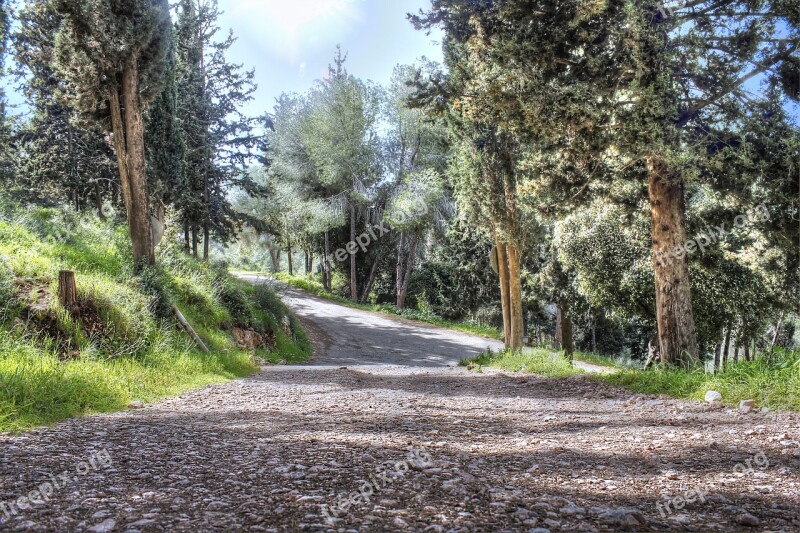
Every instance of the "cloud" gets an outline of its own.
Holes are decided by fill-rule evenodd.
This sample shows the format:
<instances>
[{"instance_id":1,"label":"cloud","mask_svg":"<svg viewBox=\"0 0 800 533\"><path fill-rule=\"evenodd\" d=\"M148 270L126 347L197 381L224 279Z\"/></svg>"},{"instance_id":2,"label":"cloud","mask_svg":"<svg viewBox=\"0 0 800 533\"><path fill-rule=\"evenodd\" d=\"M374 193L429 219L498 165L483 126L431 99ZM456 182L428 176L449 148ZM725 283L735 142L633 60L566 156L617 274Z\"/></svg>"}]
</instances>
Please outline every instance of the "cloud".
<instances>
[{"instance_id":1,"label":"cloud","mask_svg":"<svg viewBox=\"0 0 800 533\"><path fill-rule=\"evenodd\" d=\"M239 33L250 42L256 41L273 56L284 61L297 65L305 54L316 52L319 47L330 48L331 44L343 38L354 25L364 20L364 13L359 5L363 0L236 0L231 8L226 6L224 0L220 4L223 9L228 9L225 17L230 25L236 27Z\"/></svg>"}]
</instances>

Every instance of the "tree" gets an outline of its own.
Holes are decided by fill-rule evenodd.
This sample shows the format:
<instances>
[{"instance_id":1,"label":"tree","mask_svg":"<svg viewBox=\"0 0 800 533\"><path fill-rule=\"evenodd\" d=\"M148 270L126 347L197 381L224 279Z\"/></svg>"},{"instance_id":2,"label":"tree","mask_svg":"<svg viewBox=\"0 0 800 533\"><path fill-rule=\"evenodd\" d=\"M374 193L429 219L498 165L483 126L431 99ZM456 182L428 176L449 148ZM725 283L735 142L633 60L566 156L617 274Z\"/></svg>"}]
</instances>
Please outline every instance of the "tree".
<instances>
[{"instance_id":1,"label":"tree","mask_svg":"<svg viewBox=\"0 0 800 533\"><path fill-rule=\"evenodd\" d=\"M565 192L556 205L581 196L595 179L614 179L614 173L604 172L605 160L618 158L625 167L635 169L649 191L653 264L661 357L668 363L690 365L697 360L698 350L685 256L665 266L654 259L683 245L686 239L685 200L686 183L698 177L697 160L703 156L704 143L695 141L711 132L710 124L734 124L748 107L748 82L759 79L795 98L797 94L798 13L795 5L780 1L762 3L698 1L688 2L674 10L664 10L645 1L555 5L545 2L515 0L499 3L468 3L457 0L435 0L431 12L413 19L420 27L443 24L450 40L473 51L492 75L479 77L478 89L464 105L465 112L492 119L492 123L517 133L538 150L532 160L539 177L533 181L538 191Z\"/></svg>"},{"instance_id":2,"label":"tree","mask_svg":"<svg viewBox=\"0 0 800 533\"><path fill-rule=\"evenodd\" d=\"M63 20L56 39L56 68L66 83L60 95L85 121L113 134L113 138L136 268L156 263L151 234L142 112L161 91L165 81L165 61L172 35L168 4L165 0L130 0L122 2L107 0L57 0L57 9Z\"/></svg>"},{"instance_id":3,"label":"tree","mask_svg":"<svg viewBox=\"0 0 800 533\"><path fill-rule=\"evenodd\" d=\"M100 217L104 216L103 207L104 197L119 186L113 151L103 134L75 124L75 111L55 97L61 80L53 66L55 39L63 18L56 12L53 2L46 0L31 0L18 14L18 23L12 39L17 67L16 74L24 79L23 91L32 109L32 117L14 134L21 151L18 165L20 171L15 182L16 196L40 203L66 202L79 210L91 204Z\"/></svg>"},{"instance_id":4,"label":"tree","mask_svg":"<svg viewBox=\"0 0 800 533\"><path fill-rule=\"evenodd\" d=\"M193 252L197 255L198 241L202 238L204 259L208 259L212 235L223 244L233 239L237 231L245 221L228 200L228 191L235 188L253 195L263 194L246 169L249 164L259 160L259 150L263 151L262 138L254 131L258 120L242 115L241 106L251 100L256 88L253 71L244 71L241 65L231 63L227 58L227 52L236 40L232 33L217 42L219 12L216 0L181 0L175 30L178 65L177 86L178 115L186 145L186 185L176 202L187 236L191 230Z\"/></svg>"},{"instance_id":5,"label":"tree","mask_svg":"<svg viewBox=\"0 0 800 533\"><path fill-rule=\"evenodd\" d=\"M395 279L396 295L396 305L400 308L405 307L405 301L416 258L419 243L425 231L435 219L439 207L446 207L447 198L436 174L444 172L449 150L448 133L443 121L432 116L427 109L409 106L414 93L413 83L418 69L411 66L396 66L387 93L387 117L391 127L385 142L387 169L394 174L394 185L390 194L394 199L392 219L396 219L403 213L419 211L421 216L391 225L397 234L397 254ZM431 68L430 63L422 67Z\"/></svg>"},{"instance_id":6,"label":"tree","mask_svg":"<svg viewBox=\"0 0 800 533\"><path fill-rule=\"evenodd\" d=\"M304 131L305 143L323 188L334 196L346 192L349 216L349 243L354 243L358 232L359 213L366 226L375 220L369 220L371 199L369 189L381 175L380 147L377 129L382 95L379 89L347 74L343 66L346 58L339 49L334 66L330 67L329 79L320 83L311 95L311 116ZM350 258L350 296L356 302L359 298L357 267L357 250L351 246L348 250Z\"/></svg>"}]
</instances>

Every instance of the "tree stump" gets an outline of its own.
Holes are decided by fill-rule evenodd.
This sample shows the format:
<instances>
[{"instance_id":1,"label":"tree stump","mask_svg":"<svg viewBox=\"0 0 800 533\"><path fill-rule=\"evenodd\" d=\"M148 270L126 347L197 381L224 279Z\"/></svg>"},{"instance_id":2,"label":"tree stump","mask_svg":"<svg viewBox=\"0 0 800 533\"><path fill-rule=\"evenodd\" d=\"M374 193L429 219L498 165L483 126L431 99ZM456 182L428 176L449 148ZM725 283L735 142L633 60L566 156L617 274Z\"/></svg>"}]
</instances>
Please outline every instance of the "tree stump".
<instances>
[{"instance_id":1,"label":"tree stump","mask_svg":"<svg viewBox=\"0 0 800 533\"><path fill-rule=\"evenodd\" d=\"M64 270L59 272L58 297L62 306L72 312L77 308L77 292L75 274L73 271L68 271Z\"/></svg>"}]
</instances>

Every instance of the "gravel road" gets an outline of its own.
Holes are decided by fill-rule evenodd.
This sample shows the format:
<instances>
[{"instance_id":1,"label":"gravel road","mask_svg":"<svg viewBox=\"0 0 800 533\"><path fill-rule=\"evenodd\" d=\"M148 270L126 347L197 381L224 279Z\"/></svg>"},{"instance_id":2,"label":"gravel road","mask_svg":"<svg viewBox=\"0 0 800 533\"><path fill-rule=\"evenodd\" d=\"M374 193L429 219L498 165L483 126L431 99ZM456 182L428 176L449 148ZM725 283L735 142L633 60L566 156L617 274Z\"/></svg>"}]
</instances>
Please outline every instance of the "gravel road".
<instances>
[{"instance_id":1,"label":"gravel road","mask_svg":"<svg viewBox=\"0 0 800 533\"><path fill-rule=\"evenodd\" d=\"M799 531L800 527L800 418L797 413L751 413L611 389L582 376L559 380L505 373L475 374L449 364L485 348L488 341L337 306L290 290L284 296L310 329L321 352L307 367L271 366L251 378L199 390L134 411L75 419L19 436L0 436L0 530L31 531L149 532L172 531L525 531ZM14 502L29 494L35 503Z\"/></svg>"}]
</instances>

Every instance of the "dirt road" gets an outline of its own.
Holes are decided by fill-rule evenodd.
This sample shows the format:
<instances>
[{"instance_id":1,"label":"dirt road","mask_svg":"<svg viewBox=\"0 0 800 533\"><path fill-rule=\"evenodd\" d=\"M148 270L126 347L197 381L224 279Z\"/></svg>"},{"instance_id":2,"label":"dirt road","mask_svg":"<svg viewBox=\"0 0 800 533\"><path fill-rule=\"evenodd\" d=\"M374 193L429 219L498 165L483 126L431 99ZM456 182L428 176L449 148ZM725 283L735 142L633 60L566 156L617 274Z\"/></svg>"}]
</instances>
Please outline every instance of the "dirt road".
<instances>
[{"instance_id":1,"label":"dirt road","mask_svg":"<svg viewBox=\"0 0 800 533\"><path fill-rule=\"evenodd\" d=\"M0 436L0 530L33 531L426 531L430 532L469 531L800 531L800 417L793 413L741 413L697 403L639 395L606 387L581 376L558 381L531 375L477 374L450 365L465 354L485 349L485 341L344 308L291 292L285 296L306 323L315 323L317 342L326 345L320 357L305 367L268 367L252 378L203 389L135 411L72 420L18 437Z\"/></svg>"}]
</instances>

